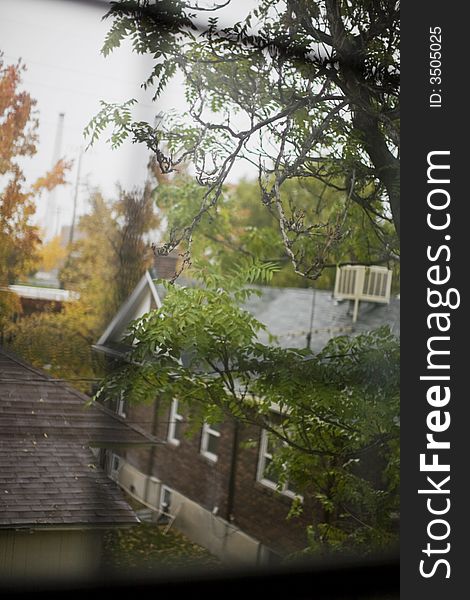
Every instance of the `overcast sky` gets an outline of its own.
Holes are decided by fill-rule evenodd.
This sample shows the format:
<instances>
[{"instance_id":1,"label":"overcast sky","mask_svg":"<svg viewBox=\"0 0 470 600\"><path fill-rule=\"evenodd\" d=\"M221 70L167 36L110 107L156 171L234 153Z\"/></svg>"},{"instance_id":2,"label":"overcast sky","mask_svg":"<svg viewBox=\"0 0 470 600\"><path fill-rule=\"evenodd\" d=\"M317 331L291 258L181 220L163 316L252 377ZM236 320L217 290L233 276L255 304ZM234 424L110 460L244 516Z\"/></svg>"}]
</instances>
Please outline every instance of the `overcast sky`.
<instances>
[{"instance_id":1,"label":"overcast sky","mask_svg":"<svg viewBox=\"0 0 470 600\"><path fill-rule=\"evenodd\" d=\"M74 168L68 177L70 184L56 191L54 200L58 207L60 224L70 224L80 148L85 146L82 129L99 110L99 101L122 102L133 97L139 100L137 117L151 122L158 112L174 108L184 110L182 83L175 80L158 104L152 104L150 94L142 91L139 86L151 68L150 58L133 54L127 44L104 59L100 51L111 22L100 19L106 11L106 3L72 0L0 0L0 46L6 64L16 63L20 56L27 67L22 86L37 100L40 139L38 155L24 162L24 169L30 183L52 167L59 114L64 112L61 156L74 160ZM118 180L126 189L142 185L145 179L148 153L145 147L127 143L118 150L111 150L104 137L83 155L78 192L78 212L86 211L87 187L99 187L107 197L113 196ZM254 0L237 0L226 18L231 19L241 17ZM45 195L38 205L37 218L42 225L46 211L47 199ZM235 173L235 177L246 175L242 168Z\"/></svg>"}]
</instances>

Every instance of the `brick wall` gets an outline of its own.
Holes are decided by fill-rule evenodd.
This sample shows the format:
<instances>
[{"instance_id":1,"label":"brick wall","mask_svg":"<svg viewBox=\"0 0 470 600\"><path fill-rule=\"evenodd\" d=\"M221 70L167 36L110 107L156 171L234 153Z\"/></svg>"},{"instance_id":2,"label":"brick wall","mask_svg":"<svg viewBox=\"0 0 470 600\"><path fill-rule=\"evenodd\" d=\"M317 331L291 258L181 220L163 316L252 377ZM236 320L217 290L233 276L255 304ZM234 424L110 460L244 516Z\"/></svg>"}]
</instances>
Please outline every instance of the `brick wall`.
<instances>
[{"instance_id":1,"label":"brick wall","mask_svg":"<svg viewBox=\"0 0 470 600\"><path fill-rule=\"evenodd\" d=\"M179 446L168 443L157 446L154 455L153 474L171 488L173 488L211 511L217 506L219 516L225 516L227 508L227 495L230 467L233 427L229 424L224 424L221 428L218 459L215 463L202 455L200 449L202 432L197 433L190 437L182 436ZM136 467L147 473L149 461L149 450L138 449L127 452L127 460ZM169 410L160 412L158 418L157 437L163 441L167 439L168 430ZM129 417L134 421L142 422L147 411L147 423L151 423L151 407L135 407Z\"/></svg>"},{"instance_id":2,"label":"brick wall","mask_svg":"<svg viewBox=\"0 0 470 600\"><path fill-rule=\"evenodd\" d=\"M244 426L240 430L240 441L252 439L257 441L256 447L238 449L232 516L232 523L248 534L280 554L296 551L306 547L306 526L313 522L313 516L318 508L311 499L305 497L303 515L286 520L293 500L256 481L259 449L260 429ZM218 515L228 520L228 501L234 430L233 422L225 422L220 427L219 453L217 462L212 462L200 453L201 431L189 437L182 436L179 447L167 442L155 447L152 473L166 485L211 511L217 506ZM128 418L151 431L154 407L140 406L128 409ZM145 449L127 450L126 460L143 472L148 474L150 451ZM163 441L167 441L169 410L165 410L158 415L157 437Z\"/></svg>"},{"instance_id":3,"label":"brick wall","mask_svg":"<svg viewBox=\"0 0 470 600\"><path fill-rule=\"evenodd\" d=\"M141 404L143 405L133 405L132 407L126 406L126 420L137 425L152 434L153 426L153 418L155 410L153 405ZM149 470L152 449L144 446L126 450L125 455L126 460L134 467L145 474L151 474Z\"/></svg>"},{"instance_id":4,"label":"brick wall","mask_svg":"<svg viewBox=\"0 0 470 600\"><path fill-rule=\"evenodd\" d=\"M303 500L304 511L300 517L294 517L288 520L287 516L292 504L292 499L264 485L256 480L258 464L261 430L257 428L244 426L241 433L242 442L249 439L258 441L256 446L241 449L239 453L235 488L234 509L234 524L250 535L261 541L273 550L281 554L303 549L307 545L306 526L312 523L313 514L316 509L315 505L308 497Z\"/></svg>"}]
</instances>

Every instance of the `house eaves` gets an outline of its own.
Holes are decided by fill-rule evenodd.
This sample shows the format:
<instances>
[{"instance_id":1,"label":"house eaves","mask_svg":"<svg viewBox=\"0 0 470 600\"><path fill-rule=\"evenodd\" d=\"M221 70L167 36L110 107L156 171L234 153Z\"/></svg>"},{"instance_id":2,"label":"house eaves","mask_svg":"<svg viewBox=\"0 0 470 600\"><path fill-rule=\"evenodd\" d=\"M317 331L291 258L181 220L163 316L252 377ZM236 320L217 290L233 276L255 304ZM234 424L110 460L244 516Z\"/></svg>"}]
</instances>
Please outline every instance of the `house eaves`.
<instances>
[{"instance_id":1,"label":"house eaves","mask_svg":"<svg viewBox=\"0 0 470 600\"><path fill-rule=\"evenodd\" d=\"M71 528L103 528L129 526L138 522L138 518L126 502L117 484L106 476L91 448L95 446L110 448L126 446L148 446L158 443L154 437L129 424L97 402L87 406L89 399L60 380L56 380L0 348L0 529Z\"/></svg>"},{"instance_id":2,"label":"house eaves","mask_svg":"<svg viewBox=\"0 0 470 600\"><path fill-rule=\"evenodd\" d=\"M161 300L158 291L150 274L147 270L127 300L123 304L109 324L93 348L99 351L122 356L123 352L110 350L110 345L120 343L130 321L141 316L142 308L145 313L150 310L153 303L157 308L161 308Z\"/></svg>"}]
</instances>

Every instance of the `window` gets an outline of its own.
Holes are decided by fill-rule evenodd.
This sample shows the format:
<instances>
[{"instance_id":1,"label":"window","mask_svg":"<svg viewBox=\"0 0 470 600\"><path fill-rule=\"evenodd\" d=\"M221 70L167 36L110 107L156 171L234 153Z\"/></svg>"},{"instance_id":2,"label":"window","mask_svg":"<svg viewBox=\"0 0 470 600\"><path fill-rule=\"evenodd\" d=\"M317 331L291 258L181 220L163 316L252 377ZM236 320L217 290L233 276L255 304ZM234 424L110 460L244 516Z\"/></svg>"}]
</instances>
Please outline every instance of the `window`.
<instances>
[{"instance_id":1,"label":"window","mask_svg":"<svg viewBox=\"0 0 470 600\"><path fill-rule=\"evenodd\" d=\"M114 403L114 409L117 415L124 419L127 417L126 412L126 404L125 397L123 391L121 391L119 395L119 397L115 398Z\"/></svg>"},{"instance_id":2,"label":"window","mask_svg":"<svg viewBox=\"0 0 470 600\"><path fill-rule=\"evenodd\" d=\"M108 451L108 473L109 477L115 481L119 481L119 474L121 466L121 461L120 457L112 452Z\"/></svg>"},{"instance_id":3,"label":"window","mask_svg":"<svg viewBox=\"0 0 470 600\"><path fill-rule=\"evenodd\" d=\"M216 462L218 458L218 449L220 436L219 425L210 425L206 422L203 426L201 444L201 454L212 461Z\"/></svg>"},{"instance_id":4,"label":"window","mask_svg":"<svg viewBox=\"0 0 470 600\"><path fill-rule=\"evenodd\" d=\"M183 416L178 413L178 400L173 398L171 405L169 420L168 434L167 438L168 442L172 444L177 446L180 444L181 436L181 426L183 422Z\"/></svg>"},{"instance_id":5,"label":"window","mask_svg":"<svg viewBox=\"0 0 470 600\"><path fill-rule=\"evenodd\" d=\"M160 503L160 511L163 513L168 513L170 512L172 497L172 493L171 489L164 485L161 486Z\"/></svg>"},{"instance_id":6,"label":"window","mask_svg":"<svg viewBox=\"0 0 470 600\"><path fill-rule=\"evenodd\" d=\"M166 533L172 525L176 517L178 512L181 505L177 506L176 509L172 506L173 500L173 490L162 484L160 496L160 502L159 507L160 513L156 523L164 527L163 533Z\"/></svg>"},{"instance_id":7,"label":"window","mask_svg":"<svg viewBox=\"0 0 470 600\"><path fill-rule=\"evenodd\" d=\"M263 429L261 434L259 460L258 465L257 480L264 485L273 489L279 490L283 494L293 498L299 495L291 489L291 485L288 480L279 485L280 475L279 467L274 464L273 459L275 452L281 447L283 443L279 438Z\"/></svg>"},{"instance_id":8,"label":"window","mask_svg":"<svg viewBox=\"0 0 470 600\"><path fill-rule=\"evenodd\" d=\"M122 398L118 400L117 405L117 409L116 411L119 417L126 418L125 405L125 400Z\"/></svg>"}]
</instances>

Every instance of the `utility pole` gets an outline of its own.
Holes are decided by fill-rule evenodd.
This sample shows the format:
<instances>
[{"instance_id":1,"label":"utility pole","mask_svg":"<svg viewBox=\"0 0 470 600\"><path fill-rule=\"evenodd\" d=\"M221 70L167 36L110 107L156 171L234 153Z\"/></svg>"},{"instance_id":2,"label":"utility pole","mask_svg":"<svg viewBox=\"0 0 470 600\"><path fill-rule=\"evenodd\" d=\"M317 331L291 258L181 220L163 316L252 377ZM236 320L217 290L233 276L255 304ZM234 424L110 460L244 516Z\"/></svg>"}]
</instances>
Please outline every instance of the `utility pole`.
<instances>
[{"instance_id":1,"label":"utility pole","mask_svg":"<svg viewBox=\"0 0 470 600\"><path fill-rule=\"evenodd\" d=\"M83 151L83 147L80 147L76 178L74 193L73 204L73 210L69 236L69 246L73 243L76 214L78 194L79 185L80 183L81 167Z\"/></svg>"},{"instance_id":2,"label":"utility pole","mask_svg":"<svg viewBox=\"0 0 470 600\"><path fill-rule=\"evenodd\" d=\"M309 330L307 333L306 344L306 348L310 350L311 348L312 335L313 331L313 326L315 314L316 292L316 290L314 286L312 288L312 299Z\"/></svg>"},{"instance_id":3,"label":"utility pole","mask_svg":"<svg viewBox=\"0 0 470 600\"><path fill-rule=\"evenodd\" d=\"M59 217L59 210L57 206L56 195L56 187L49 192L46 210L45 219L45 236L46 240L50 240L57 232ZM61 157L64 122L65 112L59 112L58 119L52 161L52 169Z\"/></svg>"}]
</instances>

